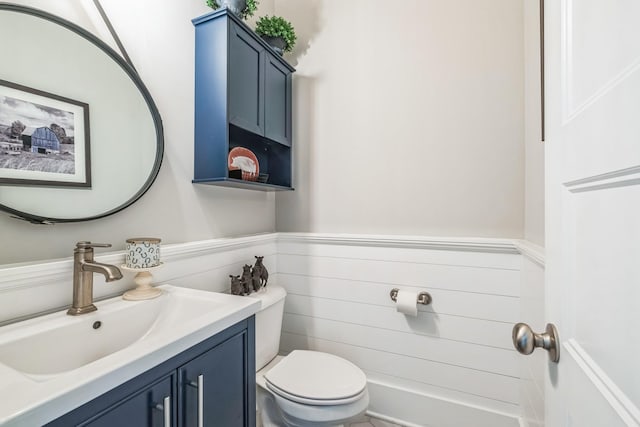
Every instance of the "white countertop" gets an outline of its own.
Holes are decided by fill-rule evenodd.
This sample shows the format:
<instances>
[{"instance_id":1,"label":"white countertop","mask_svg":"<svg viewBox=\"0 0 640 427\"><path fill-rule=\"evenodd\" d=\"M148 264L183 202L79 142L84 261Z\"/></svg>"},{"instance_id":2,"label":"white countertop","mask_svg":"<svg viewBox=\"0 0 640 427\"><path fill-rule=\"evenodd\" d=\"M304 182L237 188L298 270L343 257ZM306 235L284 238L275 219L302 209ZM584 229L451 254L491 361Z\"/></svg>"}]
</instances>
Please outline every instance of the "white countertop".
<instances>
[{"instance_id":1,"label":"white countertop","mask_svg":"<svg viewBox=\"0 0 640 427\"><path fill-rule=\"evenodd\" d=\"M124 348L76 369L49 375L29 375L0 362L0 425L33 427L47 423L116 387L257 312L261 302L257 299L162 285L165 295L177 295L196 299L204 304L209 300L216 305L215 310L195 310L193 315L181 311L179 323L165 315L155 320L152 330ZM62 311L0 328L0 346L31 328L47 328L51 325L76 319L91 321L100 319L102 306L105 316L109 309L125 304L140 304L145 302L130 302L116 298L96 303L99 311L71 318Z\"/></svg>"}]
</instances>

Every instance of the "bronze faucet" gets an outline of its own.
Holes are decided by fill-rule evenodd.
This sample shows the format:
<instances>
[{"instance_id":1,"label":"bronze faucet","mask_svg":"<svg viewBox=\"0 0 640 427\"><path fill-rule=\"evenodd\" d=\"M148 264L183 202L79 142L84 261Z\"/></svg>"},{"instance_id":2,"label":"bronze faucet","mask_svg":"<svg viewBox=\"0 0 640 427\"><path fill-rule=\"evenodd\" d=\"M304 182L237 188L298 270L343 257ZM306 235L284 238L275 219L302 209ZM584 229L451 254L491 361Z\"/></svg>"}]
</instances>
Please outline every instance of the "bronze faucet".
<instances>
[{"instance_id":1,"label":"bronze faucet","mask_svg":"<svg viewBox=\"0 0 640 427\"><path fill-rule=\"evenodd\" d=\"M118 280L122 278L122 274L118 267L94 261L94 247L111 247L111 244L100 244L83 241L77 243L74 252L73 293L73 300L71 308L67 312L68 315L79 315L98 310L93 303L93 273L100 273L104 275L107 282Z\"/></svg>"}]
</instances>

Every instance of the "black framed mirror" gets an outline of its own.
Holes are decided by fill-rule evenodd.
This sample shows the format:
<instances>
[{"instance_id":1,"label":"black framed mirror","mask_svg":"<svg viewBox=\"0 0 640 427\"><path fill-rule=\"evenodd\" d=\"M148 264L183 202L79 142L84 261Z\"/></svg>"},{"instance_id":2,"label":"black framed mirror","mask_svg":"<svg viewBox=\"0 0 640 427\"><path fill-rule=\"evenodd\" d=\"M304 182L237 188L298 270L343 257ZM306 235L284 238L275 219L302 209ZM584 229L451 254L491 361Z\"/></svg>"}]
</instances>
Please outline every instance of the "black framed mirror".
<instances>
[{"instance_id":1,"label":"black framed mirror","mask_svg":"<svg viewBox=\"0 0 640 427\"><path fill-rule=\"evenodd\" d=\"M160 114L149 92L134 69L116 52L93 34L73 23L44 11L10 3L0 2L0 45L4 57L0 64L0 209L14 216L38 224L86 221L105 217L117 213L137 201L153 184L161 167L164 150L163 129Z\"/></svg>"}]
</instances>

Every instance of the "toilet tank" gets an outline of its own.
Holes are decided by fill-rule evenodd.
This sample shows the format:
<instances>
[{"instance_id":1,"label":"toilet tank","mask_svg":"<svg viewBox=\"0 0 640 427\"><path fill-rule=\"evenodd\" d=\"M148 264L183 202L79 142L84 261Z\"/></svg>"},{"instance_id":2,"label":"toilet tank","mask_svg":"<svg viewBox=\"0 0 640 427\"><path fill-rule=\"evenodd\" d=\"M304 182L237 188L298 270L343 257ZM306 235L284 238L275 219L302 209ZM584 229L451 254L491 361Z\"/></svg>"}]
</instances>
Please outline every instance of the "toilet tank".
<instances>
[{"instance_id":1,"label":"toilet tank","mask_svg":"<svg viewBox=\"0 0 640 427\"><path fill-rule=\"evenodd\" d=\"M260 370L264 366L277 356L279 349L280 339L286 292L282 287L270 285L258 292L250 295L251 298L256 298L261 300L261 308L255 315L256 357L256 371Z\"/></svg>"}]
</instances>

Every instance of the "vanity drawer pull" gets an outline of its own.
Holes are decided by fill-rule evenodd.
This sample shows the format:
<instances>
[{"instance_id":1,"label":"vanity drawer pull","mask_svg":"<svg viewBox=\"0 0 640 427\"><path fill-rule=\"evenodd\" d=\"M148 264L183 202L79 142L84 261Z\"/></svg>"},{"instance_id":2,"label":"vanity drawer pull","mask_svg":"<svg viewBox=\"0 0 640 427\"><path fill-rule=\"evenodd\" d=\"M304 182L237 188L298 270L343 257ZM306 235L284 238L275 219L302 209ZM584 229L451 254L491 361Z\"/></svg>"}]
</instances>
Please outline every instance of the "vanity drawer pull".
<instances>
[{"instance_id":1,"label":"vanity drawer pull","mask_svg":"<svg viewBox=\"0 0 640 427\"><path fill-rule=\"evenodd\" d=\"M156 404L155 409L162 411L163 411L164 419L164 427L170 427L171 425L171 400L170 396L165 396L162 404Z\"/></svg>"},{"instance_id":2,"label":"vanity drawer pull","mask_svg":"<svg viewBox=\"0 0 640 427\"><path fill-rule=\"evenodd\" d=\"M198 395L198 427L204 427L204 375L200 374L197 378L197 382L192 381L187 384L197 389Z\"/></svg>"}]
</instances>

